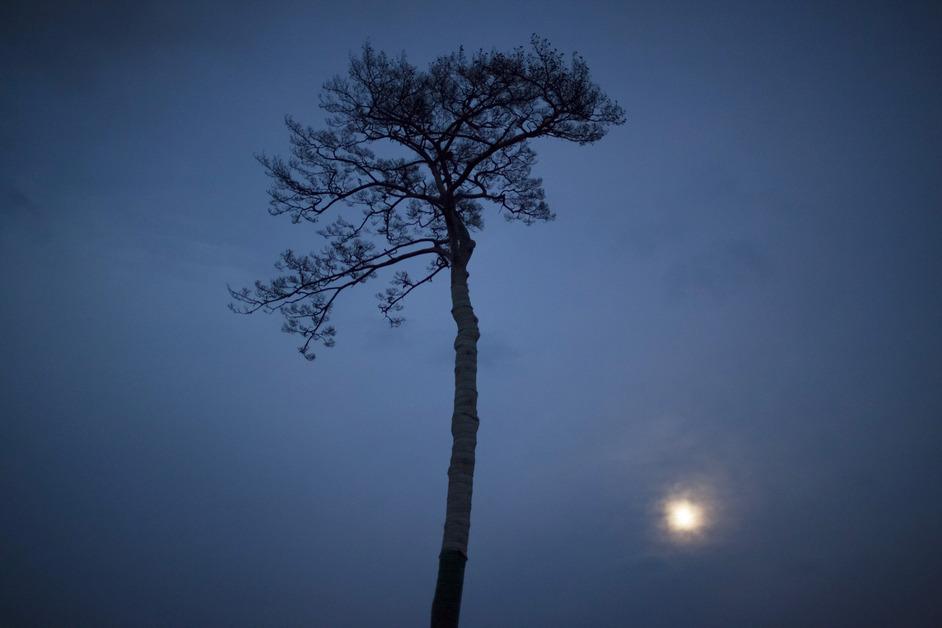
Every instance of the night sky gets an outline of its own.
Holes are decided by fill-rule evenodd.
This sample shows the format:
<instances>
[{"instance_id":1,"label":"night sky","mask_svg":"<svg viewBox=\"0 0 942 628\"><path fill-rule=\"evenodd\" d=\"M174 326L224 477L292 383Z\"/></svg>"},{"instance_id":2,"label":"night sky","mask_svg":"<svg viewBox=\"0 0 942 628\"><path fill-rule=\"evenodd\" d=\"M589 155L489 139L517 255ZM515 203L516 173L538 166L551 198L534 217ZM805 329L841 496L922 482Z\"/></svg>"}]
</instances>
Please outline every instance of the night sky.
<instances>
[{"instance_id":1,"label":"night sky","mask_svg":"<svg viewBox=\"0 0 942 628\"><path fill-rule=\"evenodd\" d=\"M413 293L400 329L390 329L375 306L382 280L345 294L336 311L337 346L306 362L276 316L231 314L226 288L269 277L279 251L319 249L318 228L267 215L267 180L253 153L286 153L285 113L319 127L318 90L366 41L421 65L458 47L511 49L537 32L563 51L580 51L600 86L625 108L629 121L592 147L547 140L534 144L555 222L526 227L489 212L470 270L472 298L481 323L478 463L462 622L467 628L672 627L929 627L942 625L942 263L942 10L934 3L644 3L449 2L145 3L14 3L0 8L0 279L0 626L421 626L427 622L437 567L449 455L454 331L445 279ZM683 495L706 509L698 533L679 535L665 528L663 503Z\"/></svg>"}]
</instances>

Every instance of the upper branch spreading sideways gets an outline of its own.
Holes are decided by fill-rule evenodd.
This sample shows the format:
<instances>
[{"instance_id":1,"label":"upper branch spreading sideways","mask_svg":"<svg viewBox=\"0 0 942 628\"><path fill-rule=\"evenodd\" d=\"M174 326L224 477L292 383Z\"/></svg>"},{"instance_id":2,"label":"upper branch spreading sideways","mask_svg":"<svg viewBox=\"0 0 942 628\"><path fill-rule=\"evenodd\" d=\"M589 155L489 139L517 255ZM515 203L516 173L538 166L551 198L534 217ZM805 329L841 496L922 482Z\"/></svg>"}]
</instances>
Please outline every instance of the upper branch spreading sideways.
<instances>
[{"instance_id":1,"label":"upper branch spreading sideways","mask_svg":"<svg viewBox=\"0 0 942 628\"><path fill-rule=\"evenodd\" d=\"M422 72L401 56L396 59L365 45L360 55L351 58L348 75L326 82L320 105L327 112L325 129L317 130L287 118L291 147L289 158L258 156L270 179L270 214L288 214L294 222L317 222L332 210L337 216L318 232L328 242L322 250L304 255L286 250L275 265L280 274L269 282L256 282L253 289L230 290L234 311L249 313L261 310L282 312L285 331L303 335L302 354L313 359L312 342L333 343L334 329L328 322L336 298L346 289L376 276L380 270L421 257L427 261L422 277L414 280L405 269L394 273L390 287L379 295L381 312L396 325L403 300L413 289L432 280L443 268L466 265L475 247L470 233L483 228L483 207L496 206L506 218L527 223L552 219L540 179L530 175L537 158L529 142L540 137L554 137L584 144L600 139L611 125L624 123L624 112L592 83L585 62L576 54L569 62L545 41L534 36L529 47L507 53L479 51L468 58L463 50L436 59Z\"/></svg>"}]
</instances>

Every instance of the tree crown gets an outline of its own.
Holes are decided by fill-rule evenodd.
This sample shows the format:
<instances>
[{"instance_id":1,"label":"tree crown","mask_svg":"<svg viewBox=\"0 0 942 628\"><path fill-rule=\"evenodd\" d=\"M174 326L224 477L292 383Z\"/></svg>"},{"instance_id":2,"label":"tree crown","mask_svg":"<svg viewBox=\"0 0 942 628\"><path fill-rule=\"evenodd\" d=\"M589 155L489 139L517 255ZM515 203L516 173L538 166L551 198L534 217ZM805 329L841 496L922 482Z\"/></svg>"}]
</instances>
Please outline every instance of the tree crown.
<instances>
[{"instance_id":1,"label":"tree crown","mask_svg":"<svg viewBox=\"0 0 942 628\"><path fill-rule=\"evenodd\" d=\"M275 215L288 214L294 222L316 222L333 207L341 212L332 222L317 232L328 241L321 251L301 256L287 249L275 265L280 274L269 282L256 282L254 289L231 290L235 312L278 311L285 317L283 330L304 336L301 353L313 360L312 342L333 345L335 330L327 321L337 296L346 289L374 277L381 269L424 256L429 262L421 279L413 279L406 270L396 272L389 288L379 295L380 309L392 325L399 325L403 299L415 288L430 281L445 268L465 269L475 247L470 233L483 228L483 207L496 206L507 219L528 223L552 219L540 178L530 175L537 158L530 141L547 136L589 145L603 137L610 126L624 123L624 111L592 82L585 60L574 54L569 62L545 40L534 36L529 47L506 52L480 50L469 57L462 49L433 61L423 72L401 56L394 58L365 44L359 56L352 56L347 76L338 76L325 83L319 106L327 112L325 129L315 129L286 117L291 147L290 158L258 156L271 180L269 212ZM359 210L359 215L345 216L342 208Z\"/></svg>"}]
</instances>

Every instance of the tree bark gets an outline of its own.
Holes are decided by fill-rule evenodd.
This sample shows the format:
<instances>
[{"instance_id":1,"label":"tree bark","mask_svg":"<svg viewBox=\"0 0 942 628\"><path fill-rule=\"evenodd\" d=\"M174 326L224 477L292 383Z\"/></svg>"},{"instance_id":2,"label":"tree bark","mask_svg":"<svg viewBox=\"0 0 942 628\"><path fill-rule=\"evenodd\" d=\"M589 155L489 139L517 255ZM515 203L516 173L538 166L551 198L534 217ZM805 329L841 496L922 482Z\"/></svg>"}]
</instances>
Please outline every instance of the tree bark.
<instances>
[{"instance_id":1,"label":"tree bark","mask_svg":"<svg viewBox=\"0 0 942 628\"><path fill-rule=\"evenodd\" d=\"M469 294L467 264L455 264L451 271L452 315L458 328L455 343L455 395L451 425L453 445L448 475L447 503L442 546L439 558L439 569L431 620L431 628L456 628L458 624L468 546L476 439L479 422L477 411L477 342L480 336L477 319L472 308Z\"/></svg>"}]
</instances>

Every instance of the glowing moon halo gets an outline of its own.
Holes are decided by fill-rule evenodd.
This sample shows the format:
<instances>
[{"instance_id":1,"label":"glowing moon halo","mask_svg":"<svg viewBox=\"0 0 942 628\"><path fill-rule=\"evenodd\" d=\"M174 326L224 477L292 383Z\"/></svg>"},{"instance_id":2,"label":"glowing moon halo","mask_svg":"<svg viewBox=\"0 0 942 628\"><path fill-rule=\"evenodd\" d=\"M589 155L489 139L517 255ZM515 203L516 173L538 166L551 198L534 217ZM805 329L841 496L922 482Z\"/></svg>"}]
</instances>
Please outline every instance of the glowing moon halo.
<instances>
[{"instance_id":1,"label":"glowing moon halo","mask_svg":"<svg viewBox=\"0 0 942 628\"><path fill-rule=\"evenodd\" d=\"M681 499L668 502L666 508L667 521L669 526L673 531L681 533L689 532L693 532L701 528L704 522L702 508L686 499Z\"/></svg>"}]
</instances>

